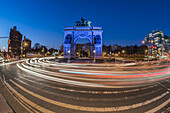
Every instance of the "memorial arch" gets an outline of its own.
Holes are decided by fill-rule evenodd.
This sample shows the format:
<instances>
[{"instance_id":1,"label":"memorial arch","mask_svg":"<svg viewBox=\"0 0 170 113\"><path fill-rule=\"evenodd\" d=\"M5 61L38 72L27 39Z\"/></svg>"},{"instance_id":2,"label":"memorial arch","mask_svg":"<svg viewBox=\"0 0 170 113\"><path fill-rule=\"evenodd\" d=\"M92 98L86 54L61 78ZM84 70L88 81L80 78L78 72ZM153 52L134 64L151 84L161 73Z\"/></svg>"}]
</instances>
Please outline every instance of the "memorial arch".
<instances>
[{"instance_id":1,"label":"memorial arch","mask_svg":"<svg viewBox=\"0 0 170 113\"><path fill-rule=\"evenodd\" d=\"M76 44L77 40L82 39L88 39L90 43L90 56L92 59L95 55L95 58L102 58L102 33L103 31L101 27L91 27L90 23L91 23L90 21L86 21L86 20L82 18L81 21L77 21L76 23L78 24L74 27L70 26L71 27L65 27L64 34L64 41L63 45L64 53L64 58L75 58L76 56L76 51L75 53L76 48Z\"/></svg>"}]
</instances>

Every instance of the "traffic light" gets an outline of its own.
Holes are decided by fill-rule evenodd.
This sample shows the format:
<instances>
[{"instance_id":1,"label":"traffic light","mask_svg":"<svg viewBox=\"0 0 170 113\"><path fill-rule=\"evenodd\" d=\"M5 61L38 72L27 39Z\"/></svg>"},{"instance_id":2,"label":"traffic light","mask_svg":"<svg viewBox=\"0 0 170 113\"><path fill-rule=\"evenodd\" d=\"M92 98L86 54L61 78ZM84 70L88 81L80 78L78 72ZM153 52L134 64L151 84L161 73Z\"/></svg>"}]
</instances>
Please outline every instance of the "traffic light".
<instances>
[{"instance_id":1,"label":"traffic light","mask_svg":"<svg viewBox=\"0 0 170 113\"><path fill-rule=\"evenodd\" d=\"M152 49L155 49L155 46L152 46Z\"/></svg>"}]
</instances>

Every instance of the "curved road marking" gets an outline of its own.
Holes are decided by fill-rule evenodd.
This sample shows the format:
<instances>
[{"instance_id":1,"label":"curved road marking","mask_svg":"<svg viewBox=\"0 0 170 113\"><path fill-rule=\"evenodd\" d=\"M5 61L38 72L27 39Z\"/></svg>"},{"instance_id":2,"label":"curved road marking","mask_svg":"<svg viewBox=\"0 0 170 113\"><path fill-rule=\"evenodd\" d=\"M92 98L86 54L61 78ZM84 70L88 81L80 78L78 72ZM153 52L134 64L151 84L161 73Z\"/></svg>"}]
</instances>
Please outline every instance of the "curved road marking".
<instances>
[{"instance_id":1,"label":"curved road marking","mask_svg":"<svg viewBox=\"0 0 170 113\"><path fill-rule=\"evenodd\" d=\"M52 111L51 111L40 106L34 103L23 96L14 89L6 82L5 81L6 86L14 93L21 98L24 102L38 110L42 112L49 113L56 113ZM37 111L37 113L38 113L38 112Z\"/></svg>"},{"instance_id":2,"label":"curved road marking","mask_svg":"<svg viewBox=\"0 0 170 113\"><path fill-rule=\"evenodd\" d=\"M97 98L91 98L77 97L66 95L61 94L45 90L43 90L39 88L33 87L32 85L28 84L22 80L18 79L19 78L14 78L15 80L23 84L29 86L27 87L32 87L34 89L38 90L42 92L46 92L45 93L53 95L62 97L67 98L78 100L94 101L113 101L111 102L116 101L118 101L132 99L141 98L139 97L147 96L158 92L162 89L157 89L150 92L149 92L142 94L134 96L131 96L119 98L108 98L110 99L104 98L95 99Z\"/></svg>"},{"instance_id":3,"label":"curved road marking","mask_svg":"<svg viewBox=\"0 0 170 113\"><path fill-rule=\"evenodd\" d=\"M93 111L100 112L105 112L118 111L127 110L139 107L146 105L147 105L160 99L169 94L169 92L168 91L162 94L161 95L151 99L144 102L139 103L131 105L126 106L114 107L101 107L103 108L95 107L86 107L74 105L69 104L61 102L55 101L51 99L44 97L33 92L28 90L16 83L10 79L11 82L19 88L29 94L39 99L47 102L58 106L67 108L72 109L84 111L91 111L95 112Z\"/></svg>"},{"instance_id":4,"label":"curved road marking","mask_svg":"<svg viewBox=\"0 0 170 113\"><path fill-rule=\"evenodd\" d=\"M169 99L165 101L165 102L158 106L144 113L154 113L164 107L168 104L170 103L170 97ZM162 113L163 113L163 112L162 111Z\"/></svg>"},{"instance_id":5,"label":"curved road marking","mask_svg":"<svg viewBox=\"0 0 170 113\"><path fill-rule=\"evenodd\" d=\"M152 85L147 87L142 88L138 89L140 88L127 90L117 91L90 91L80 90L70 89L59 87L54 87L50 85L44 84L39 82L38 84L43 86L51 88L60 90L64 91L73 92L81 93L96 94L113 94L124 93L135 92L139 91L144 90L158 86L157 85L157 84ZM21 76L19 76L20 78L33 83L37 84L37 82L31 80L23 77Z\"/></svg>"}]
</instances>

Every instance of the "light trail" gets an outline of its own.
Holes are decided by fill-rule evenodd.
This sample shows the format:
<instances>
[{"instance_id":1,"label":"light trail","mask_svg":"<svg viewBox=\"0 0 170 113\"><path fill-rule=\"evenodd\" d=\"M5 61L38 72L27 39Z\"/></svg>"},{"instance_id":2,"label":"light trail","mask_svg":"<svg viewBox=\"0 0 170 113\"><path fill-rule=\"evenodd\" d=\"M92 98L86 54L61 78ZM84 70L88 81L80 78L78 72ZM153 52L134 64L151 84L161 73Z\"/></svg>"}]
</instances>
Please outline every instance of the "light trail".
<instances>
[{"instance_id":1,"label":"light trail","mask_svg":"<svg viewBox=\"0 0 170 113\"><path fill-rule=\"evenodd\" d=\"M0 64L0 66L3 66L13 64L26 61L28 59L26 59L22 60L16 61L5 63Z\"/></svg>"}]
</instances>

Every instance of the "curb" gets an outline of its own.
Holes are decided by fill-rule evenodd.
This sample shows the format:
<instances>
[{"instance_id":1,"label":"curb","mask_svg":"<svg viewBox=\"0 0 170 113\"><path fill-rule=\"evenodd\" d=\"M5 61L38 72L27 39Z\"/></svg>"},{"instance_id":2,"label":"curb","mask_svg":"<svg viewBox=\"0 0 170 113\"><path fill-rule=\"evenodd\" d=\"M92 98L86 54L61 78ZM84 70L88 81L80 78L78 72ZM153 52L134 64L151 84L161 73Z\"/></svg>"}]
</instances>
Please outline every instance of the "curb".
<instances>
[{"instance_id":1,"label":"curb","mask_svg":"<svg viewBox=\"0 0 170 113\"><path fill-rule=\"evenodd\" d=\"M3 96L0 94L0 113L15 113L13 111L7 103Z\"/></svg>"}]
</instances>

